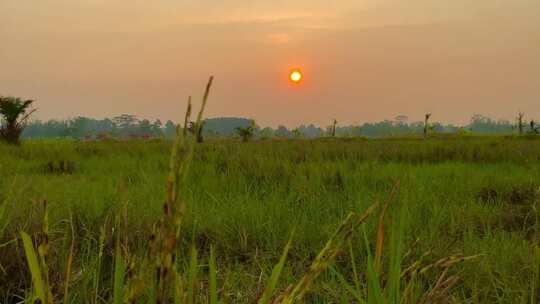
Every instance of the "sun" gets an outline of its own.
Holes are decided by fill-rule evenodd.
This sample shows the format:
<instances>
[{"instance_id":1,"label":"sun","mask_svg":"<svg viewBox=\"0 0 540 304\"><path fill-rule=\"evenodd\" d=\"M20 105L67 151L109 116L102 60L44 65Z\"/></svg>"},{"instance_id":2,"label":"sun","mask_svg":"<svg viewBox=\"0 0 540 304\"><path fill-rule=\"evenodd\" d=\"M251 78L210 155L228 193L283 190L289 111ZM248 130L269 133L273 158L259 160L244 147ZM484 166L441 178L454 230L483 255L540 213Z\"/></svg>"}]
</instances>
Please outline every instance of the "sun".
<instances>
[{"instance_id":1,"label":"sun","mask_svg":"<svg viewBox=\"0 0 540 304\"><path fill-rule=\"evenodd\" d=\"M303 78L303 75L301 71L296 69L297 70L293 70L290 74L289 77L292 82L296 84L301 82Z\"/></svg>"}]
</instances>

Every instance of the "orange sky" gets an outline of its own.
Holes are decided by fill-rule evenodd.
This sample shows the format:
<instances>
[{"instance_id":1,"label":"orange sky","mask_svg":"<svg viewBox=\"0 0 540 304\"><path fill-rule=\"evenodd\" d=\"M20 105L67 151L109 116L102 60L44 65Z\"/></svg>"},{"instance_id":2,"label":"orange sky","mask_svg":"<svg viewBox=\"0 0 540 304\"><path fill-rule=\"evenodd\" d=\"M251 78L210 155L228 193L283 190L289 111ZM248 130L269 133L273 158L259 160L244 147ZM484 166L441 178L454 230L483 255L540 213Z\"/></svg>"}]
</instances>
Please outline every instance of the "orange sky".
<instances>
[{"instance_id":1,"label":"orange sky","mask_svg":"<svg viewBox=\"0 0 540 304\"><path fill-rule=\"evenodd\" d=\"M420 120L424 112L432 112L434 121L465 123L475 112L497 118L512 119L519 110L540 119L540 0L336 0L332 1L310 0L285 1L209 0L0 0L0 94L36 98L39 118L66 118L75 116L110 117L123 113L131 113L142 117L180 120L189 94L199 100L208 76L212 73L216 78L208 109L208 116L242 116L255 118L262 126L283 124L292 126L302 123L328 124L333 117L343 124L388 119L404 113L414 120ZM288 71L296 67L302 68L305 78L300 86L292 86L288 81Z\"/></svg>"}]
</instances>

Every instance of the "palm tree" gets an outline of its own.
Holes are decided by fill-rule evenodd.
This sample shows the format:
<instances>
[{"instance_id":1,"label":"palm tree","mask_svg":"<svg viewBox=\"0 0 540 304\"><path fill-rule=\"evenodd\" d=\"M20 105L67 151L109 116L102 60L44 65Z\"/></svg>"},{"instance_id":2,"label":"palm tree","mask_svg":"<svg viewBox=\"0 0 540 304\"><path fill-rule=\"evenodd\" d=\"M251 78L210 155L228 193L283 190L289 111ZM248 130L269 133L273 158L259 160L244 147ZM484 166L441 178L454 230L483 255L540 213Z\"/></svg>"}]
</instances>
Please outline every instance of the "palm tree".
<instances>
[{"instance_id":1,"label":"palm tree","mask_svg":"<svg viewBox=\"0 0 540 304\"><path fill-rule=\"evenodd\" d=\"M12 97L6 97L0 96L0 115L1 119L0 134L0 138L11 144L19 144L20 136L25 126L25 124L30 115L36 110L34 109L30 109L31 104L35 101L31 100L24 100L20 98Z\"/></svg>"},{"instance_id":2,"label":"palm tree","mask_svg":"<svg viewBox=\"0 0 540 304\"><path fill-rule=\"evenodd\" d=\"M247 142L254 136L256 128L257 128L256 124L254 120L251 120L251 124L249 126L245 127L239 127L235 128L236 133L241 137L243 142Z\"/></svg>"}]
</instances>

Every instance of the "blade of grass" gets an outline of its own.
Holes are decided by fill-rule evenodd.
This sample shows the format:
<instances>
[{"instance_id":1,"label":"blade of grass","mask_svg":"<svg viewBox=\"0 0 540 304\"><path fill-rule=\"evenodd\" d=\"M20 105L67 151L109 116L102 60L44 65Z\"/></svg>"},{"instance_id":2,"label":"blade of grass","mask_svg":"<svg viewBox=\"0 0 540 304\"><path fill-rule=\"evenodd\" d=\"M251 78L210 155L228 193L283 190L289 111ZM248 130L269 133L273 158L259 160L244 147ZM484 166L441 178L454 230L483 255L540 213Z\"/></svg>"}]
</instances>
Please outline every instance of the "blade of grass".
<instances>
[{"instance_id":1,"label":"blade of grass","mask_svg":"<svg viewBox=\"0 0 540 304\"><path fill-rule=\"evenodd\" d=\"M330 266L329 268L333 275L334 274L338 279L338 280L343 287L359 302L357 303L365 304L366 302L362 297L362 296L359 292L360 289L355 289L355 287L351 286L347 281L334 267Z\"/></svg>"},{"instance_id":2,"label":"blade of grass","mask_svg":"<svg viewBox=\"0 0 540 304\"><path fill-rule=\"evenodd\" d=\"M384 296L380 285L380 281L379 274L375 271L374 266L373 259L366 231L364 226L363 228L364 242L365 242L367 257L367 265L366 269L367 283L368 303L373 304L371 303L381 304L385 302L383 300Z\"/></svg>"},{"instance_id":3,"label":"blade of grass","mask_svg":"<svg viewBox=\"0 0 540 304\"><path fill-rule=\"evenodd\" d=\"M209 269L209 284L210 300L210 304L218 304L217 278L217 271L216 262L215 251L213 246L210 247Z\"/></svg>"},{"instance_id":4,"label":"blade of grass","mask_svg":"<svg viewBox=\"0 0 540 304\"><path fill-rule=\"evenodd\" d=\"M73 260L74 252L75 237L74 235L73 218L71 212L70 213L70 217L71 237L71 241L70 250L67 262L65 278L64 297L64 299L63 304L65 304L69 303L69 287L71 276L71 268Z\"/></svg>"},{"instance_id":5,"label":"blade of grass","mask_svg":"<svg viewBox=\"0 0 540 304\"><path fill-rule=\"evenodd\" d=\"M31 273L33 283L37 298L43 302L41 303L47 303L46 294L47 294L44 288L44 285L41 273L37 256L35 251L33 245L32 241L29 235L24 232L20 232L27 260L28 265Z\"/></svg>"},{"instance_id":6,"label":"blade of grass","mask_svg":"<svg viewBox=\"0 0 540 304\"><path fill-rule=\"evenodd\" d=\"M44 289L46 293L46 297L47 301L45 303L52 303L52 294L50 284L48 262L47 264L47 259L50 247L49 242L50 237L49 236L48 211L48 205L46 200L42 200L43 212L43 219L41 235L41 241L38 247L38 257L39 255L41 265L40 266L42 274L44 286Z\"/></svg>"},{"instance_id":7,"label":"blade of grass","mask_svg":"<svg viewBox=\"0 0 540 304\"><path fill-rule=\"evenodd\" d=\"M198 132L201 127L202 118L206 105L209 95L210 89L212 85L214 76L210 76L209 80L206 87L200 110L197 117L196 126L196 133L194 134L198 134Z\"/></svg>"},{"instance_id":8,"label":"blade of grass","mask_svg":"<svg viewBox=\"0 0 540 304\"><path fill-rule=\"evenodd\" d=\"M191 114L192 106L191 100L192 98L190 95L188 98L188 103L184 121L183 129L183 133L184 137L187 135L188 127L189 122Z\"/></svg>"},{"instance_id":9,"label":"blade of grass","mask_svg":"<svg viewBox=\"0 0 540 304\"><path fill-rule=\"evenodd\" d=\"M305 295L310 289L314 281L330 264L340 252L344 244L352 235L355 229L359 226L372 214L374 209L378 206L376 202L366 210L363 215L353 214L349 214L334 234L319 253L313 262L308 271L292 289L288 290L282 295L279 303L286 304L302 302Z\"/></svg>"},{"instance_id":10,"label":"blade of grass","mask_svg":"<svg viewBox=\"0 0 540 304\"><path fill-rule=\"evenodd\" d=\"M534 267L532 276L530 284L530 303L538 303L540 299L539 298L538 292L540 289L540 248L536 247L533 254L534 256L534 261L533 265Z\"/></svg>"},{"instance_id":11,"label":"blade of grass","mask_svg":"<svg viewBox=\"0 0 540 304\"><path fill-rule=\"evenodd\" d=\"M194 304L195 302L195 288L197 276L197 264L198 254L197 250L194 245L193 247L192 245L191 250L189 265L189 269L187 285L187 303L190 304Z\"/></svg>"},{"instance_id":12,"label":"blade of grass","mask_svg":"<svg viewBox=\"0 0 540 304\"><path fill-rule=\"evenodd\" d=\"M123 304L124 288L124 284L125 264L124 260L122 256L119 243L117 243L115 257L114 281L113 286L113 304Z\"/></svg>"},{"instance_id":13,"label":"blade of grass","mask_svg":"<svg viewBox=\"0 0 540 304\"><path fill-rule=\"evenodd\" d=\"M375 264L375 267L374 267L376 271L380 271L382 258L382 253L385 234L384 227L384 219L389 203L389 201L387 201L384 206L379 217L379 221L377 230L377 234L375 252L375 256L374 260Z\"/></svg>"},{"instance_id":14,"label":"blade of grass","mask_svg":"<svg viewBox=\"0 0 540 304\"><path fill-rule=\"evenodd\" d=\"M283 269L287 256L291 246L294 233L294 229L283 251L279 261L273 268L271 276L267 285L261 297L258 302L258 304L265 304L270 303L271 298L273 294L281 273Z\"/></svg>"},{"instance_id":15,"label":"blade of grass","mask_svg":"<svg viewBox=\"0 0 540 304\"><path fill-rule=\"evenodd\" d=\"M401 294L400 290L401 286L401 264L403 255L404 237L406 226L407 214L406 205L401 205L399 212L398 222L393 224L392 234L390 241L390 252L389 271L387 283L387 290L388 300L393 303L399 303L401 300Z\"/></svg>"},{"instance_id":16,"label":"blade of grass","mask_svg":"<svg viewBox=\"0 0 540 304\"><path fill-rule=\"evenodd\" d=\"M360 284L360 280L358 274L358 268L356 264L355 254L354 253L351 239L348 240L349 253L351 260L351 267L353 271L353 279L357 290L361 290Z\"/></svg>"},{"instance_id":17,"label":"blade of grass","mask_svg":"<svg viewBox=\"0 0 540 304\"><path fill-rule=\"evenodd\" d=\"M377 235L375 253L375 269L378 273L381 269L382 255L383 247L385 236L384 225L384 221L385 217L389 204L393 199L396 192L399 187L399 180L394 185L389 196L384 205L379 218L379 222L378 224Z\"/></svg>"},{"instance_id":18,"label":"blade of grass","mask_svg":"<svg viewBox=\"0 0 540 304\"><path fill-rule=\"evenodd\" d=\"M98 303L99 297L99 287L101 271L101 264L105 245L106 233L107 235L106 229L106 225L108 218L109 217L106 217L104 223L101 227L100 229L100 233L98 243L98 249L97 264L95 270L94 276L94 280L93 284L94 286L93 290L94 294L94 299L93 303Z\"/></svg>"}]
</instances>

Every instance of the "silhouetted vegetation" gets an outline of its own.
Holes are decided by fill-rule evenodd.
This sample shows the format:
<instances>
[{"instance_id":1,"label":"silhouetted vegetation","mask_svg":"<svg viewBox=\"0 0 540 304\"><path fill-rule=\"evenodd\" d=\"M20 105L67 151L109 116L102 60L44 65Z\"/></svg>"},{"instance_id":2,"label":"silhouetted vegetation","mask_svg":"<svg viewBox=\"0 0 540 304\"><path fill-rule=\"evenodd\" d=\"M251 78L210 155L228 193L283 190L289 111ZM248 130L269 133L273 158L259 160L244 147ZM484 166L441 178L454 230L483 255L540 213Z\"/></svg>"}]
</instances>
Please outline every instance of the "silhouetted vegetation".
<instances>
[{"instance_id":1,"label":"silhouetted vegetation","mask_svg":"<svg viewBox=\"0 0 540 304\"><path fill-rule=\"evenodd\" d=\"M524 113L520 112L518 115L518 133L519 135L523 135L523 126L524 122L523 124Z\"/></svg>"},{"instance_id":2,"label":"silhouetted vegetation","mask_svg":"<svg viewBox=\"0 0 540 304\"><path fill-rule=\"evenodd\" d=\"M330 131L330 135L331 137L335 137L336 136L336 132L337 120L335 119L333 119L333 123L332 123Z\"/></svg>"},{"instance_id":3,"label":"silhouetted vegetation","mask_svg":"<svg viewBox=\"0 0 540 304\"><path fill-rule=\"evenodd\" d=\"M530 127L529 133L534 135L538 135L540 131L540 126L538 126L534 120L531 120L529 125Z\"/></svg>"},{"instance_id":4,"label":"silhouetted vegetation","mask_svg":"<svg viewBox=\"0 0 540 304\"><path fill-rule=\"evenodd\" d=\"M422 137L428 134L453 134L462 136L468 134L502 134L506 135L517 134L537 134L529 127L522 125L520 130L519 120L515 123L505 120L496 120L480 115L474 115L467 125L461 126L436 122L429 122L430 118L421 122L408 122L408 117L399 114L395 119L378 122L368 122L358 125L338 126L333 124L324 129L312 124L290 128L280 125L276 128L268 127L254 129L250 138L315 138L327 136L344 137L363 137L372 138L414 136ZM163 124L160 120L150 121L146 119L139 119L132 115L124 114L113 118L100 120L83 117L78 117L68 120L30 121L22 134L25 138L75 138L82 139L86 138L95 139L104 134L108 138L135 138L139 137L150 138L173 138L175 134L175 123L169 120ZM226 138L238 135L238 128L244 129L250 127L251 119L230 117L223 118L211 118L204 120L204 126L201 131L196 137L200 140L204 138ZM536 123L535 130L539 130Z\"/></svg>"},{"instance_id":5,"label":"silhouetted vegetation","mask_svg":"<svg viewBox=\"0 0 540 304\"><path fill-rule=\"evenodd\" d=\"M429 113L427 114L425 114L424 125L424 130L423 132L424 138L427 138L429 129L429 118L430 120L431 114Z\"/></svg>"},{"instance_id":6,"label":"silhouetted vegetation","mask_svg":"<svg viewBox=\"0 0 540 304\"><path fill-rule=\"evenodd\" d=\"M251 122L249 126L245 127L238 127L235 129L237 133L242 139L243 142L248 142L255 134L257 127L254 120L251 120Z\"/></svg>"},{"instance_id":7,"label":"silhouetted vegetation","mask_svg":"<svg viewBox=\"0 0 540 304\"><path fill-rule=\"evenodd\" d=\"M16 97L6 97L0 96L0 115L1 119L0 132L0 139L1 139L11 144L18 144L22 132L25 127L28 118L35 110L30 109L30 107L34 101L32 100L26 100Z\"/></svg>"}]
</instances>

